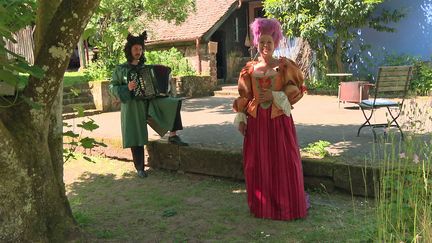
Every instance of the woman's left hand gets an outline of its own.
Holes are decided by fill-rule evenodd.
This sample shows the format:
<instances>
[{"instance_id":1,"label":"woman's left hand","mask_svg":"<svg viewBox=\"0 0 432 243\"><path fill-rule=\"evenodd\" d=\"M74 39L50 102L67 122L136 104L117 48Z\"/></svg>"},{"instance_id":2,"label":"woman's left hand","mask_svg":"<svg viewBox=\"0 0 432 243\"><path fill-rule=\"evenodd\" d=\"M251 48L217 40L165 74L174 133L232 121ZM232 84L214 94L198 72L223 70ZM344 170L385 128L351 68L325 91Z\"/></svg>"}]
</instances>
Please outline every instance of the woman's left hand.
<instances>
[{"instance_id":1,"label":"woman's left hand","mask_svg":"<svg viewBox=\"0 0 432 243\"><path fill-rule=\"evenodd\" d=\"M272 91L271 89L263 89L261 93L260 91L259 99L259 103L263 103L268 101L272 101L273 100L273 96Z\"/></svg>"}]
</instances>

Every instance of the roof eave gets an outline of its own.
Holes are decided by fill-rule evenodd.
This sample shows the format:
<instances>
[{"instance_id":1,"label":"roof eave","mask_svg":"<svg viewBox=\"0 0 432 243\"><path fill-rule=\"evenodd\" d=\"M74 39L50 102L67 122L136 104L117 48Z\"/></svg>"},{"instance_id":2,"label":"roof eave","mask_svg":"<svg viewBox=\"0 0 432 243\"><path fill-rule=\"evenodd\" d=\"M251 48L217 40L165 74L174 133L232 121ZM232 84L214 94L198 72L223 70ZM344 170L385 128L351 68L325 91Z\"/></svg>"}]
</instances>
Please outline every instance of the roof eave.
<instances>
[{"instance_id":1,"label":"roof eave","mask_svg":"<svg viewBox=\"0 0 432 243\"><path fill-rule=\"evenodd\" d=\"M239 1L235 1L221 18L206 32L201 36L202 40L206 42L210 40L210 38L216 31L229 17L239 6Z\"/></svg>"},{"instance_id":2,"label":"roof eave","mask_svg":"<svg viewBox=\"0 0 432 243\"><path fill-rule=\"evenodd\" d=\"M151 46L164 44L173 43L190 42L194 42L199 37L193 37L195 38L179 39L161 40L149 41L145 43L147 46Z\"/></svg>"}]
</instances>

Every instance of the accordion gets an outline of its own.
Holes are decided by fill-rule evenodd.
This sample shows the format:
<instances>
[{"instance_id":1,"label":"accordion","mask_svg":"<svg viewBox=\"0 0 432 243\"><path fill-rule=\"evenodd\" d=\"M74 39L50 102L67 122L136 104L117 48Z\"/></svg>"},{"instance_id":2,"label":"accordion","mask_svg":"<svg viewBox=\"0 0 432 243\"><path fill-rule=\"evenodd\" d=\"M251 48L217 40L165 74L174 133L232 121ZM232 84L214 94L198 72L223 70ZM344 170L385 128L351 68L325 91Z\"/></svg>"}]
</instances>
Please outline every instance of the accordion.
<instances>
[{"instance_id":1,"label":"accordion","mask_svg":"<svg viewBox=\"0 0 432 243\"><path fill-rule=\"evenodd\" d=\"M135 99L149 99L157 97L167 97L169 92L169 82L171 69L169 67L161 65L144 65L130 72L129 81L135 80L137 84L136 88L132 92Z\"/></svg>"}]
</instances>

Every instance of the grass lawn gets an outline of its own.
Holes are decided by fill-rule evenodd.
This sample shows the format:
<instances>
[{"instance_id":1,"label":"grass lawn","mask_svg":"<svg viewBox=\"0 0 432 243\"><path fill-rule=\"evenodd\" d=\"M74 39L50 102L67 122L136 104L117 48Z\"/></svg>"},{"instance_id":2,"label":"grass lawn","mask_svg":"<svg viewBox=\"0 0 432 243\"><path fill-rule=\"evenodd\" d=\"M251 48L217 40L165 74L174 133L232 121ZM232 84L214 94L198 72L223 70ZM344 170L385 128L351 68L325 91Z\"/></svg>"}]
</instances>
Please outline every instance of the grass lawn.
<instances>
[{"instance_id":1,"label":"grass lawn","mask_svg":"<svg viewBox=\"0 0 432 243\"><path fill-rule=\"evenodd\" d=\"M127 242L200 242L204 241L235 242L348 242L371 241L374 230L374 208L362 198L352 198L345 194L327 194L323 192L309 192L312 206L306 219L288 222L259 219L252 217L249 213L246 200L245 186L242 182L188 174L183 174L150 169L148 178L142 179L136 177L132 163L102 159L96 159L96 163L91 163L84 160L70 161L65 164L65 180L69 200L75 217L84 231L88 232L94 241Z\"/></svg>"},{"instance_id":2,"label":"grass lawn","mask_svg":"<svg viewBox=\"0 0 432 243\"><path fill-rule=\"evenodd\" d=\"M64 87L68 87L74 85L72 84L86 83L87 81L84 76L84 74L83 72L79 72L75 71L76 72L71 72L67 71L69 72L65 72L64 77Z\"/></svg>"},{"instance_id":3,"label":"grass lawn","mask_svg":"<svg viewBox=\"0 0 432 243\"><path fill-rule=\"evenodd\" d=\"M72 84L86 83L87 81L84 76L84 74L83 72L73 71L66 71L64 75L64 87L68 87L74 85ZM29 74L20 74L20 79L25 80L23 79L28 79ZM27 83L27 81L23 81L23 83ZM22 86L21 88L23 88Z\"/></svg>"}]
</instances>

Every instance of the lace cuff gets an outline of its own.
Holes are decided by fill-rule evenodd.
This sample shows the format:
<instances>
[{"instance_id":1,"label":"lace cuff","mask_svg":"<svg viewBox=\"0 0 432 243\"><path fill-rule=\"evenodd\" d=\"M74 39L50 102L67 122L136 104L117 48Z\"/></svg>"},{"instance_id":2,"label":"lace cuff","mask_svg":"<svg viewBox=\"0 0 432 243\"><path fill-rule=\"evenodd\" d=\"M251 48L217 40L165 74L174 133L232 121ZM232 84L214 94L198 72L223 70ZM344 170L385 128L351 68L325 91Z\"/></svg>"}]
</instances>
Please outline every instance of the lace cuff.
<instances>
[{"instance_id":1,"label":"lace cuff","mask_svg":"<svg viewBox=\"0 0 432 243\"><path fill-rule=\"evenodd\" d=\"M237 111L236 116L233 123L234 123L235 126L237 126L241 123L239 122L245 122L243 123L247 124L247 118L245 113L241 112L238 112Z\"/></svg>"},{"instance_id":2,"label":"lace cuff","mask_svg":"<svg viewBox=\"0 0 432 243\"><path fill-rule=\"evenodd\" d=\"M288 98L284 92L282 91L272 91L273 97L273 101L275 105L283 111L285 115L290 116L291 114L291 105L289 102Z\"/></svg>"}]
</instances>

